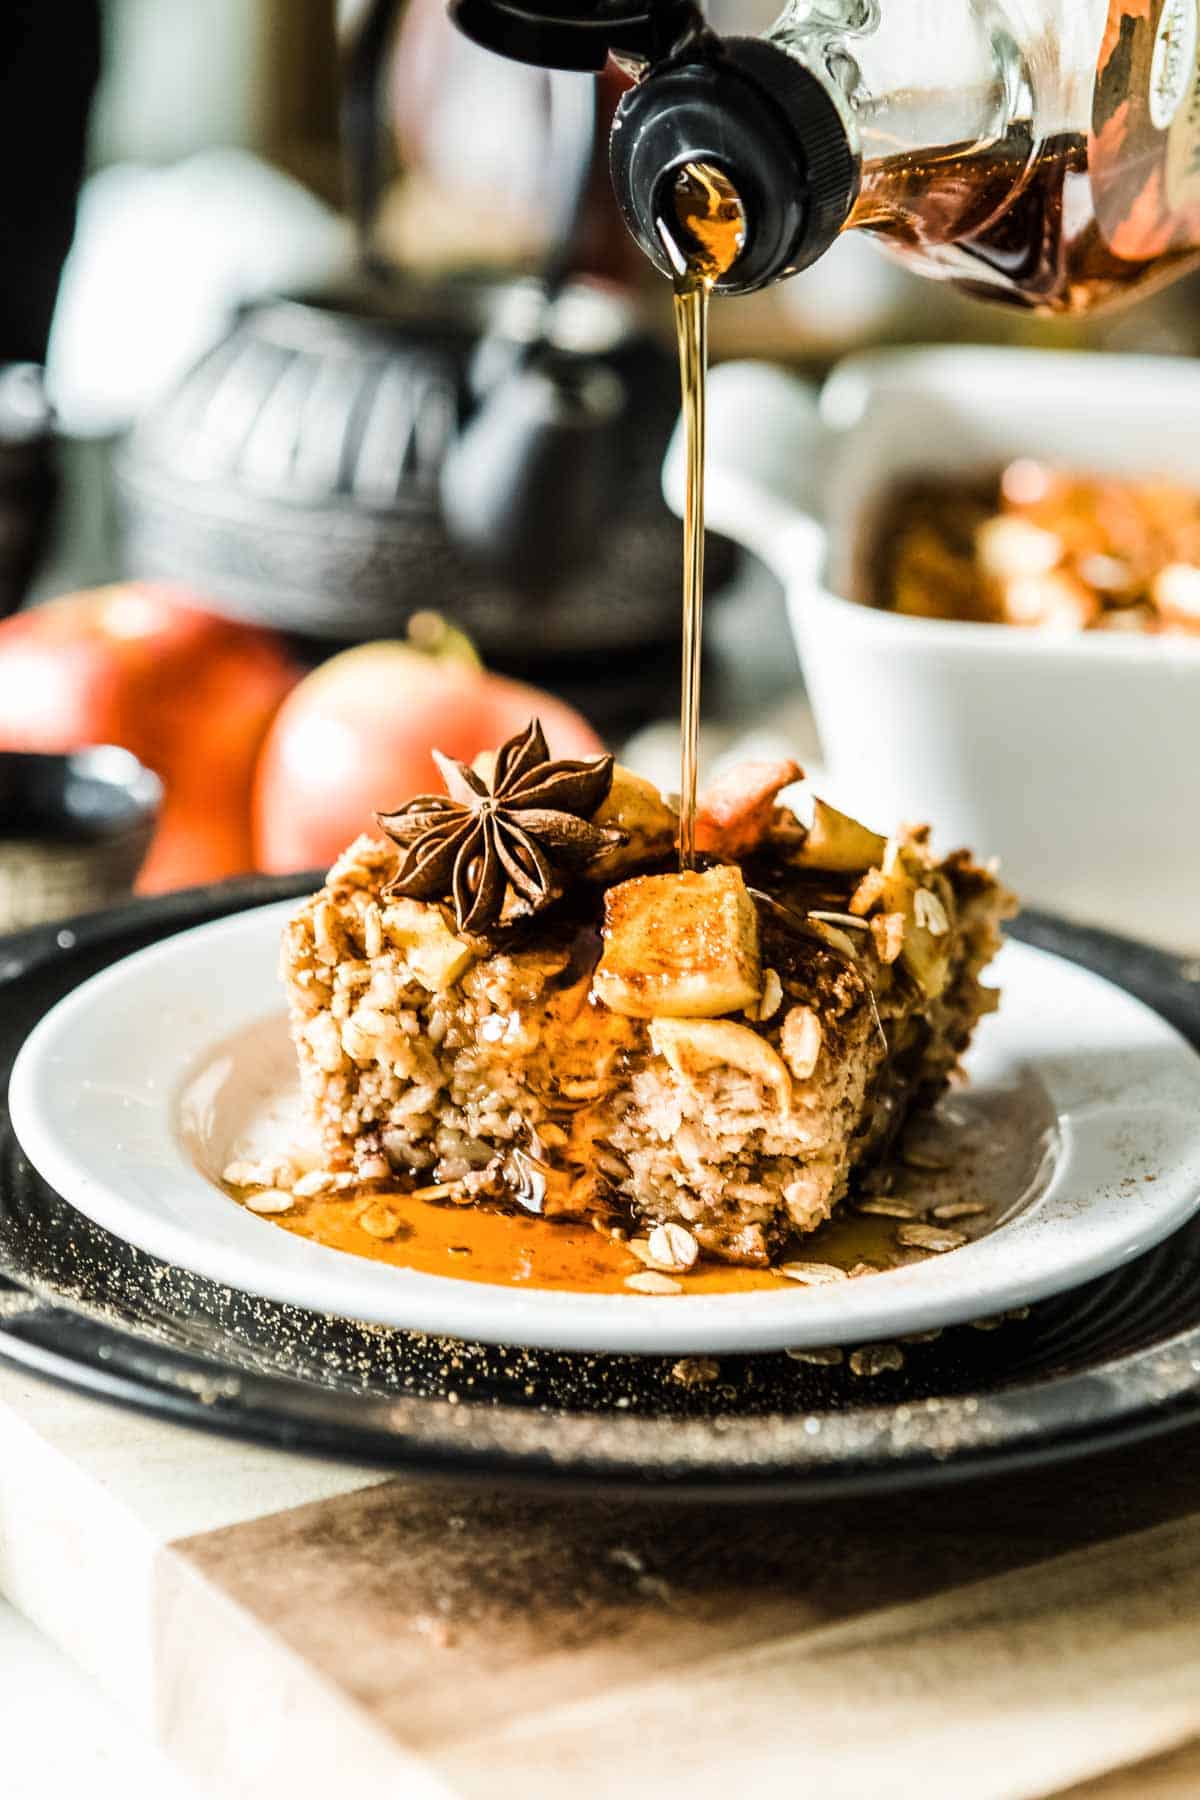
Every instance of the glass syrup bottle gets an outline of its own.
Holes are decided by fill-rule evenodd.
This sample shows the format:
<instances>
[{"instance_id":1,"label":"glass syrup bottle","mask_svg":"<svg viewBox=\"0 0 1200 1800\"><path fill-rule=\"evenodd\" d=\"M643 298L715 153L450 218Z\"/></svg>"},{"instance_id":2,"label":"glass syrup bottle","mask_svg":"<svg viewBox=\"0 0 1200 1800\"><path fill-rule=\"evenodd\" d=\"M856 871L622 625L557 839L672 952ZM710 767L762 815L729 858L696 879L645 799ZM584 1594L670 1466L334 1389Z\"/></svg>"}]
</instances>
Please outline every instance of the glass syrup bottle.
<instances>
[{"instance_id":1,"label":"glass syrup bottle","mask_svg":"<svg viewBox=\"0 0 1200 1800\"><path fill-rule=\"evenodd\" d=\"M617 197L637 242L666 274L674 272L659 229L683 170L708 166L735 189L745 216L745 248L714 291L749 292L813 263L844 230L859 229L914 268L984 296L1045 312L1075 314L1134 294L1200 264L1200 0L793 0L763 38L717 37L688 0L450 0L451 12L468 35L523 60L598 69L610 53L635 80L616 114L609 153Z\"/></svg>"}]
</instances>

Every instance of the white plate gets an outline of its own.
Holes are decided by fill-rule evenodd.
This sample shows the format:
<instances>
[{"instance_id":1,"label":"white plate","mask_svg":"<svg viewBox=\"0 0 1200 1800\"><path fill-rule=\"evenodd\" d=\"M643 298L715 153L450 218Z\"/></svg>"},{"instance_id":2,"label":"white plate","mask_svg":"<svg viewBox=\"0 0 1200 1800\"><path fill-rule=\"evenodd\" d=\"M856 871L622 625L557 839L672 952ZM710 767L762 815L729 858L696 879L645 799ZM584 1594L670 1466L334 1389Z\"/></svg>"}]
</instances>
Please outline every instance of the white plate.
<instances>
[{"instance_id":1,"label":"white plate","mask_svg":"<svg viewBox=\"0 0 1200 1800\"><path fill-rule=\"evenodd\" d=\"M1053 1118L1047 1178L1032 1201L989 1235L939 1259L833 1286L735 1294L658 1297L515 1290L406 1271L315 1245L244 1211L221 1191L214 1178L247 1126L281 1103L289 1068L275 968L279 932L293 902L240 914L178 935L120 962L72 992L35 1028L16 1061L9 1098L14 1129L33 1165L66 1199L99 1224L153 1255L245 1291L343 1316L478 1340L562 1349L647 1353L752 1352L791 1346L863 1342L984 1316L1076 1285L1136 1256L1183 1222L1200 1202L1200 1058L1155 1014L1114 986L1065 961L1016 943L1005 947L996 973L1005 993L1001 1013L985 1021L968 1060L976 1092L1027 1087L1037 1130Z\"/></svg>"}]
</instances>

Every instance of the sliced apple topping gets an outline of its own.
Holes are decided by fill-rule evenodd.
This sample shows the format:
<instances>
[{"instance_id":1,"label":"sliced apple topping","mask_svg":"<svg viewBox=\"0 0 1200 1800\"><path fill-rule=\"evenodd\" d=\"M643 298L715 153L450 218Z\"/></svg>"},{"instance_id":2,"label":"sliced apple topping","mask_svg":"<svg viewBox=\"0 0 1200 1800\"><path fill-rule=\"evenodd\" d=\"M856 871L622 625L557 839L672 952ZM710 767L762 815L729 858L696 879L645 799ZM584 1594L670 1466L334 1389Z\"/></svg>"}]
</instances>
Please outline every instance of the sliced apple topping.
<instances>
[{"instance_id":1,"label":"sliced apple topping","mask_svg":"<svg viewBox=\"0 0 1200 1800\"><path fill-rule=\"evenodd\" d=\"M899 959L928 998L937 998L944 990L948 979L953 895L945 878L928 867L915 845L901 837L890 840L880 868L884 883L878 900L883 918L872 923L882 960L892 960L887 953L899 938ZM897 914L901 922L899 931L891 921Z\"/></svg>"},{"instance_id":2,"label":"sliced apple topping","mask_svg":"<svg viewBox=\"0 0 1200 1800\"><path fill-rule=\"evenodd\" d=\"M622 870L632 868L658 855L669 853L677 839L678 817L652 782L617 764L614 768L610 790L591 820L600 827L615 828L624 834L625 841L594 858L586 868L589 878L607 881Z\"/></svg>"},{"instance_id":3,"label":"sliced apple topping","mask_svg":"<svg viewBox=\"0 0 1200 1800\"><path fill-rule=\"evenodd\" d=\"M798 837L803 829L776 803L779 791L803 778L803 770L791 759L742 762L708 785L699 797L696 819L696 848L702 852L728 859L740 859L760 845L776 828L791 823Z\"/></svg>"},{"instance_id":4,"label":"sliced apple topping","mask_svg":"<svg viewBox=\"0 0 1200 1800\"><path fill-rule=\"evenodd\" d=\"M614 1011L633 1018L710 1018L750 1008L760 1000L762 988L757 914L738 867L723 865L704 871L634 878L610 889L605 897L604 950L593 979L593 993Z\"/></svg>"},{"instance_id":5,"label":"sliced apple topping","mask_svg":"<svg viewBox=\"0 0 1200 1800\"><path fill-rule=\"evenodd\" d=\"M887 847L887 839L820 799L815 799L812 825L802 849L793 859L798 865L833 872L852 874L867 870L881 862Z\"/></svg>"},{"instance_id":6,"label":"sliced apple topping","mask_svg":"<svg viewBox=\"0 0 1200 1800\"><path fill-rule=\"evenodd\" d=\"M791 1077L786 1063L766 1040L746 1026L727 1020L668 1018L653 1018L650 1027L651 1045L683 1079L690 1079L723 1065L733 1067L760 1082L782 1112L790 1109L792 1094Z\"/></svg>"},{"instance_id":7,"label":"sliced apple topping","mask_svg":"<svg viewBox=\"0 0 1200 1800\"><path fill-rule=\"evenodd\" d=\"M391 901L383 915L382 924L387 938L405 953L406 959L417 981L430 992L445 992L454 986L473 961L473 951L449 929L439 908L427 902L406 898Z\"/></svg>"}]
</instances>

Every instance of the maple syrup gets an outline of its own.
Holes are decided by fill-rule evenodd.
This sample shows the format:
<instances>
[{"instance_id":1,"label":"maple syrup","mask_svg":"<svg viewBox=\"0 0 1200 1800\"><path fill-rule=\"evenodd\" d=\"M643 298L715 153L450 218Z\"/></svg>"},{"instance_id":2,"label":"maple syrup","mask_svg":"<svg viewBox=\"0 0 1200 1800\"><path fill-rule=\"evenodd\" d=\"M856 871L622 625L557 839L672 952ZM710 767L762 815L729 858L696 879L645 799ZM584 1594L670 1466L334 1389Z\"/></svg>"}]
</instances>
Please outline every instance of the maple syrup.
<instances>
[{"instance_id":1,"label":"maple syrup","mask_svg":"<svg viewBox=\"0 0 1200 1800\"><path fill-rule=\"evenodd\" d=\"M704 485L708 303L713 286L733 265L745 244L746 218L737 192L721 172L708 164L686 164L673 185L673 219L660 221L659 231L675 272L674 305L680 364L682 410L686 441L686 475L684 525L682 692L681 696L680 865L685 871L694 867L704 575Z\"/></svg>"},{"instance_id":2,"label":"maple syrup","mask_svg":"<svg viewBox=\"0 0 1200 1800\"><path fill-rule=\"evenodd\" d=\"M898 1246L896 1231L906 1215L938 1222L934 1209L966 1210L968 1216L954 1217L952 1228L971 1240L985 1236L1039 1197L1052 1167L1053 1119L1042 1100L1025 1085L957 1095L921 1121L889 1167L886 1202L863 1199L839 1207L831 1220L785 1247L776 1261L819 1262L859 1274L925 1261L931 1252ZM547 1219L515 1207L500 1209L427 1198L399 1181L395 1186L298 1199L288 1211L266 1216L265 1223L327 1247L402 1269L507 1287L593 1293L630 1293L626 1281L641 1266L623 1241L570 1218ZM682 1280L689 1295L786 1291L793 1285L778 1270L701 1260ZM238 1200L253 1201L253 1192L231 1188Z\"/></svg>"},{"instance_id":3,"label":"maple syrup","mask_svg":"<svg viewBox=\"0 0 1200 1800\"><path fill-rule=\"evenodd\" d=\"M1045 314L1077 315L1166 283L1198 260L1196 244L1159 245L1154 237L1139 237L1138 196L1129 196L1123 229L1112 219L1106 228L1098 210L1088 139L1081 134L1063 134L1045 142L1033 160L1020 142L984 153L962 144L915 155L886 157L864 166L862 187L847 227L862 229L902 261L950 274L959 288L983 298ZM1121 254L1113 247L1114 239L1125 245Z\"/></svg>"}]
</instances>

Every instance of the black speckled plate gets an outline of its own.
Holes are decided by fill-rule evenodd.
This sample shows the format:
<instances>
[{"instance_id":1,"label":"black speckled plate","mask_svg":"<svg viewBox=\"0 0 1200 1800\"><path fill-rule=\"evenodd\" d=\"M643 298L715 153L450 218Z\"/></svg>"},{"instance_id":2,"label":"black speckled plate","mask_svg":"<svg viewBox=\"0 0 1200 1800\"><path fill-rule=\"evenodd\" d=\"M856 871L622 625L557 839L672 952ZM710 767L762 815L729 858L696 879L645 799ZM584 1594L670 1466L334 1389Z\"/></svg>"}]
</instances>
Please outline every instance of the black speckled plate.
<instances>
[{"instance_id":1,"label":"black speckled plate","mask_svg":"<svg viewBox=\"0 0 1200 1800\"><path fill-rule=\"evenodd\" d=\"M822 1362L786 1356L723 1357L718 1364L499 1349L353 1323L258 1299L163 1265L89 1223L34 1174L14 1141L5 1108L0 1115L0 1357L92 1393L210 1429L337 1457L413 1470L665 1490L693 1496L812 1495L904 1485L1080 1454L1200 1419L1200 1219L1127 1268L988 1328L964 1327L902 1346L902 1367L871 1372L873 1352ZM304 881L251 880L156 900L0 941L0 1076L4 1084L23 1035L61 995L108 963L174 931L308 888ZM1107 935L1028 915L1016 935L1087 965L1146 1000L1200 1046L1200 966Z\"/></svg>"}]
</instances>

